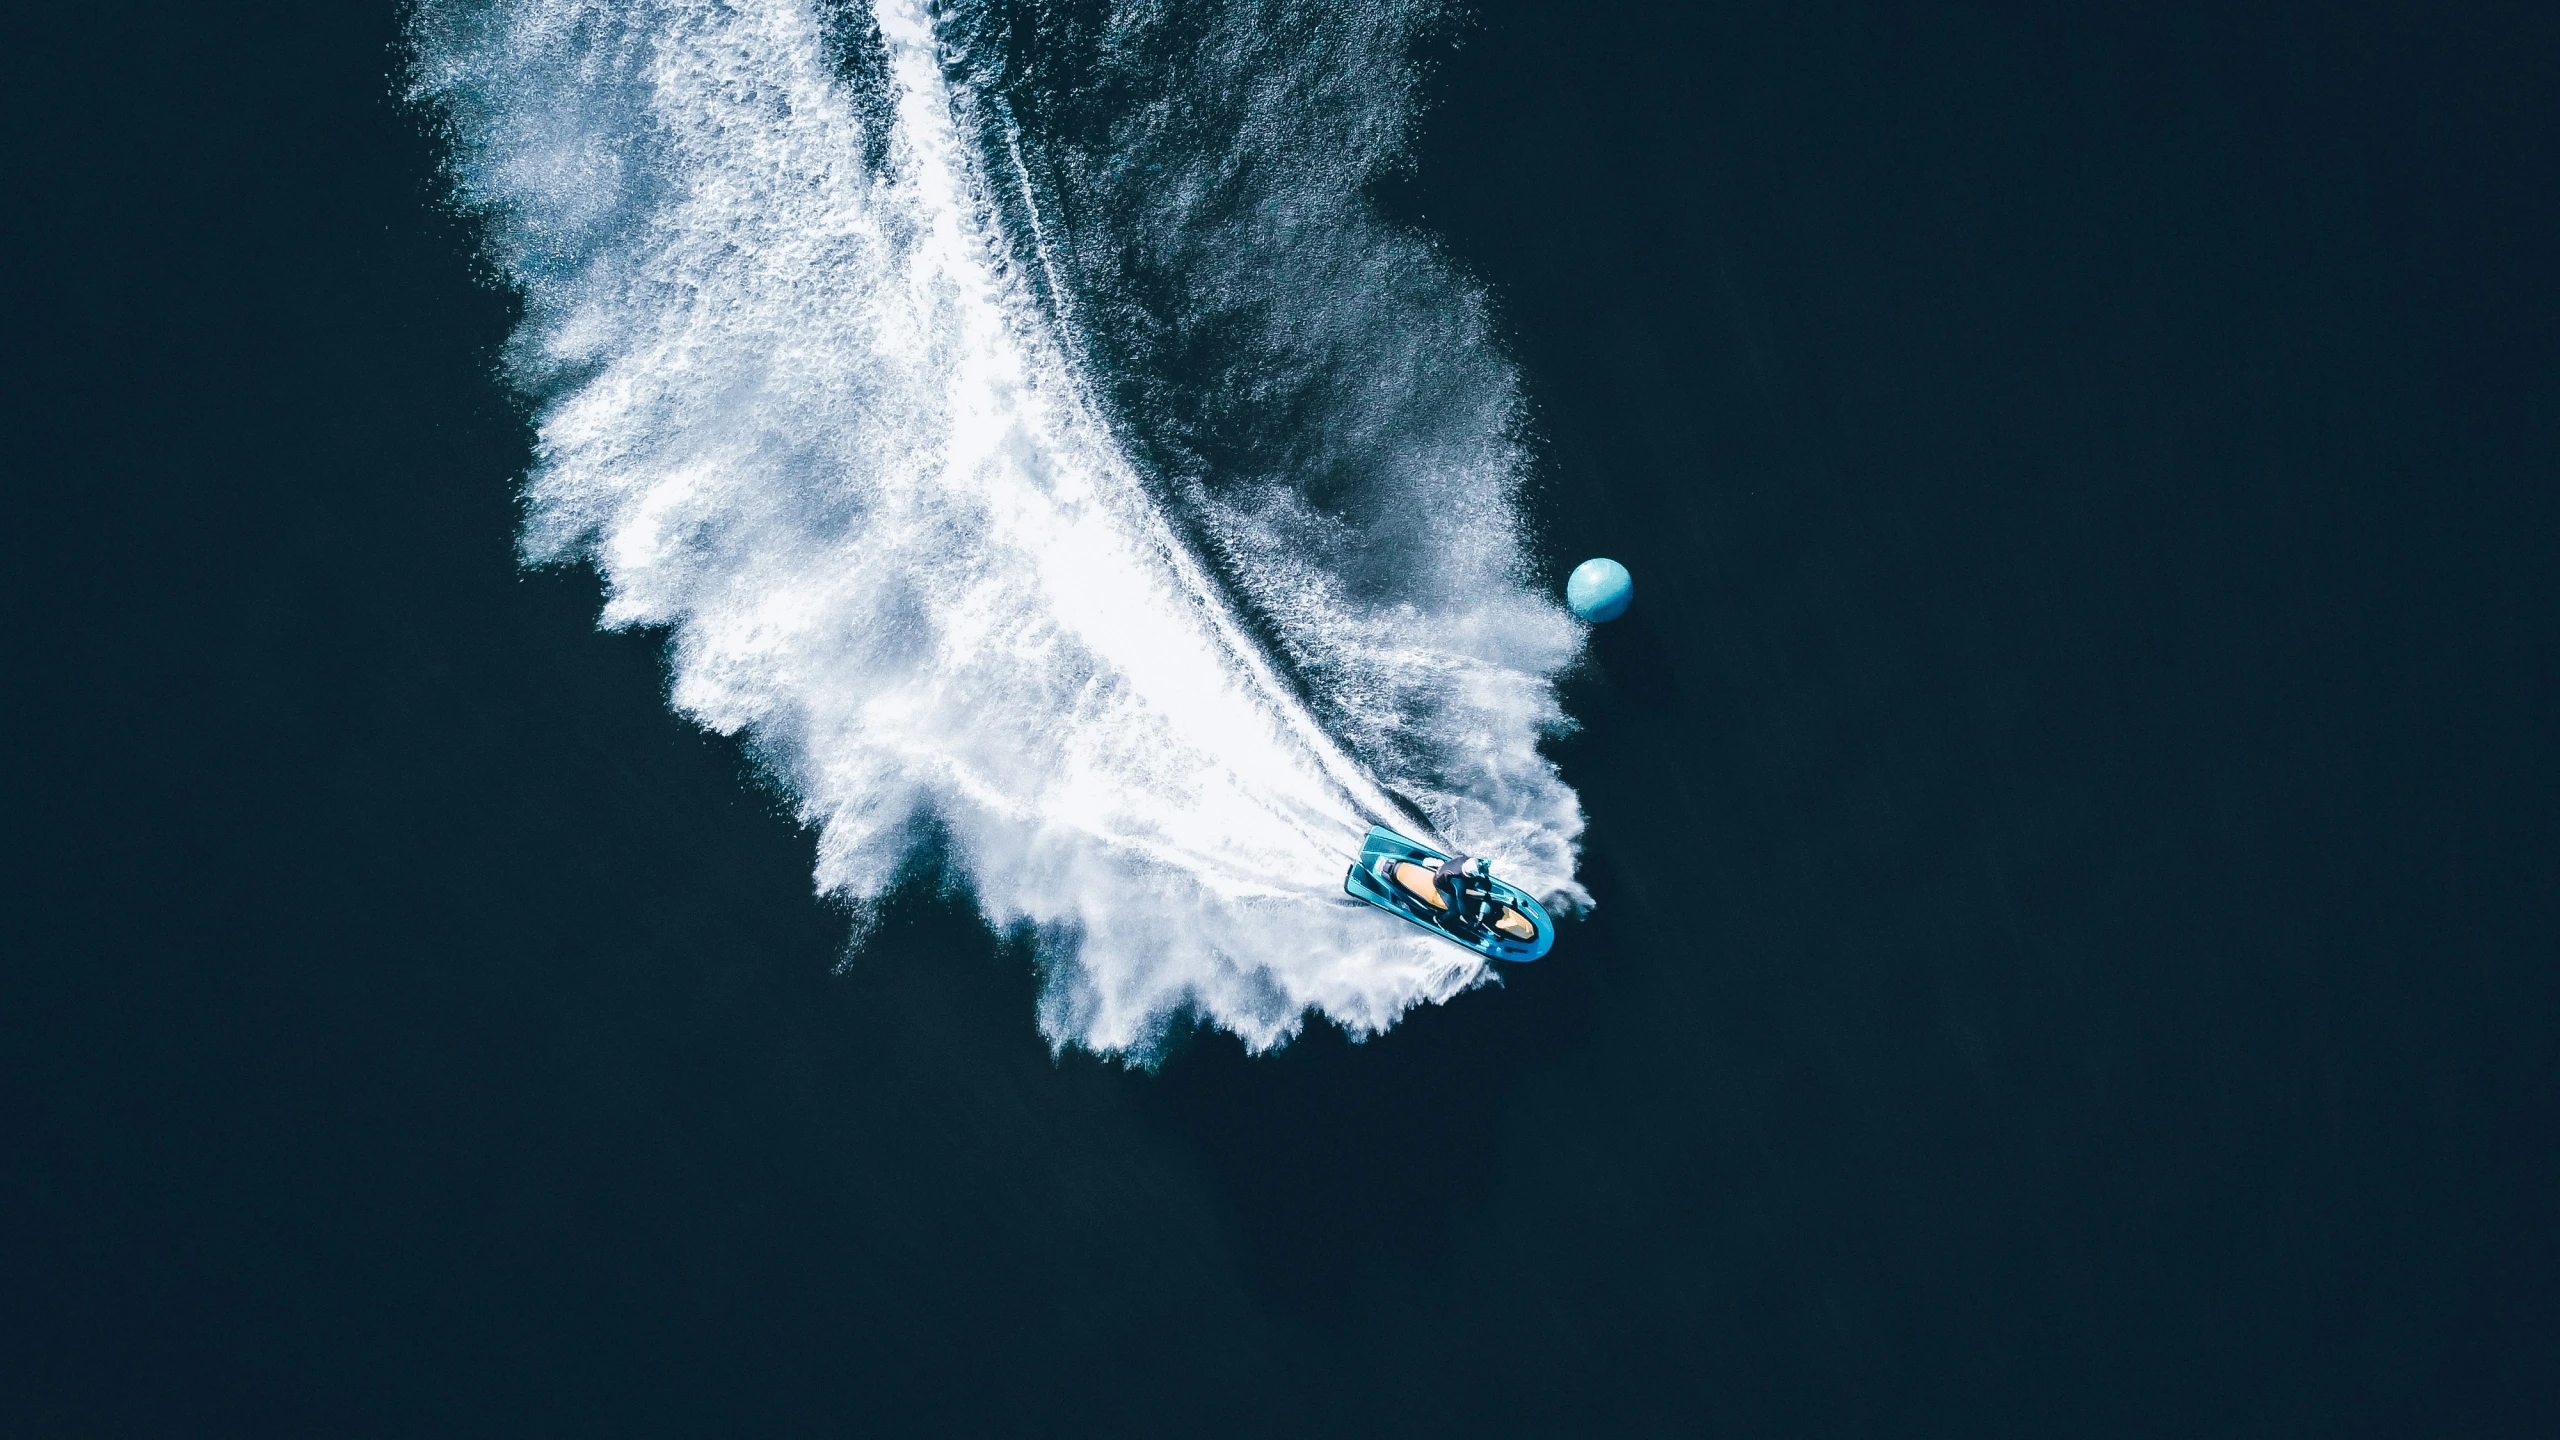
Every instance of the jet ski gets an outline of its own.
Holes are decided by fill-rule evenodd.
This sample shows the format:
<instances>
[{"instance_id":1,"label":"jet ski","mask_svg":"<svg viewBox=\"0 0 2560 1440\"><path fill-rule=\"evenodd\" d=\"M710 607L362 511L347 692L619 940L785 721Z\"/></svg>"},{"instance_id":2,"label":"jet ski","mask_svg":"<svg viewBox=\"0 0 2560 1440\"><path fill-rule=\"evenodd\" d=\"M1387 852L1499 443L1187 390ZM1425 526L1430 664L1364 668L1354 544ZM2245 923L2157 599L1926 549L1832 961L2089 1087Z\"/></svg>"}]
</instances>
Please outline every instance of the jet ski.
<instances>
[{"instance_id":1,"label":"jet ski","mask_svg":"<svg viewBox=\"0 0 2560 1440\"><path fill-rule=\"evenodd\" d=\"M1435 868L1450 857L1378 825L1370 828L1359 858L1346 874L1345 892L1491 959L1519 962L1537 960L1552 947L1555 923L1537 901L1515 887L1487 875L1493 899L1481 925L1459 917L1435 882Z\"/></svg>"}]
</instances>

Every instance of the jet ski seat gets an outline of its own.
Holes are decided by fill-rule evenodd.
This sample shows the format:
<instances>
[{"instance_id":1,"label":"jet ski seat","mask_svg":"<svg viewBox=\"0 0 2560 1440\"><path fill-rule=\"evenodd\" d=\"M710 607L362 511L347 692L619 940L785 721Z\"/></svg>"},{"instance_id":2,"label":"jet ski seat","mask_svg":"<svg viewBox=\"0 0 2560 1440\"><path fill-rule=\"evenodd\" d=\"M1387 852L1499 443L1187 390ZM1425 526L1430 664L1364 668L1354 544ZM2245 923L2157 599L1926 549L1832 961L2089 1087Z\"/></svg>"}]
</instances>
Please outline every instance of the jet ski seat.
<instances>
[{"instance_id":1,"label":"jet ski seat","mask_svg":"<svg viewBox=\"0 0 2560 1440\"><path fill-rule=\"evenodd\" d=\"M1393 867L1393 877L1400 887L1436 909L1447 910L1447 903L1438 891L1433 870L1408 861L1396 863Z\"/></svg>"},{"instance_id":2,"label":"jet ski seat","mask_svg":"<svg viewBox=\"0 0 2560 1440\"><path fill-rule=\"evenodd\" d=\"M1392 867L1393 878L1400 887L1437 910L1445 911L1448 907L1445 899L1438 890L1433 870L1411 862L1399 862ZM1524 942L1534 941L1537 935L1534 924L1510 906L1496 903L1490 923L1495 930L1512 939Z\"/></svg>"}]
</instances>

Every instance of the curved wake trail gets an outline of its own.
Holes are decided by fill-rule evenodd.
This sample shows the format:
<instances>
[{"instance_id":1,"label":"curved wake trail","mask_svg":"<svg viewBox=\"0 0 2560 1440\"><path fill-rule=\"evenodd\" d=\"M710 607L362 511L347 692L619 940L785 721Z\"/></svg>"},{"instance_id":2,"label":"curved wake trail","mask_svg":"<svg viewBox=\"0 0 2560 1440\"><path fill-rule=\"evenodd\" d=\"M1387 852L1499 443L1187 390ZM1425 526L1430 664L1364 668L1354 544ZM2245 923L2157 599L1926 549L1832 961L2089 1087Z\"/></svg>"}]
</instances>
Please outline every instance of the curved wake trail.
<instances>
[{"instance_id":1,"label":"curved wake trail","mask_svg":"<svg viewBox=\"0 0 2560 1440\"><path fill-rule=\"evenodd\" d=\"M523 548L530 562L588 559L608 585L604 624L671 631L675 706L715 731L746 736L819 835L818 886L860 906L884 894L930 825L992 923L1033 928L1046 977L1039 1021L1053 1042L1148 1058L1175 1018L1198 1013L1261 1049L1287 1040L1313 1009L1362 1034L1481 980L1481 963L1342 898L1340 873L1371 818L1393 821L1397 806L1277 670L1101 418L1012 255L945 39L922 0L879 0L874 12L883 84L871 103L849 86L821 15L804 0L512 0L482 9L428 7L415 22L417 90L448 114L458 193L487 214L493 255L528 303L510 358L520 382L544 398ZM1436 820L1501 815L1471 836L1529 882L1569 900L1577 808L1541 760L1546 791L1522 803L1394 776ZM1471 684L1535 686L1515 750L1555 717L1545 674L1471 665ZM1358 619L1334 605L1300 631L1337 637Z\"/></svg>"}]
</instances>

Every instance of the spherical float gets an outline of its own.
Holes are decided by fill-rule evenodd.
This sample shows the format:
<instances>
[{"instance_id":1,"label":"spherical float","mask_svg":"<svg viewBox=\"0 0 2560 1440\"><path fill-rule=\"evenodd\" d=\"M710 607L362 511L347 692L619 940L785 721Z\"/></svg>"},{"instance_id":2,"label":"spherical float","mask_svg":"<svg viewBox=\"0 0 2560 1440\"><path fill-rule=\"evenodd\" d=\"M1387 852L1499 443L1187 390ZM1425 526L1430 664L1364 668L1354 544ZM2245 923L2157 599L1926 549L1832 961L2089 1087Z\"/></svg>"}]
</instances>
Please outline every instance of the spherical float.
<instances>
[{"instance_id":1,"label":"spherical float","mask_svg":"<svg viewBox=\"0 0 2560 1440\"><path fill-rule=\"evenodd\" d=\"M1626 611L1632 599L1632 578L1627 569L1616 560L1594 557L1577 566L1568 579L1565 592L1568 606L1578 618L1594 624L1614 620Z\"/></svg>"}]
</instances>

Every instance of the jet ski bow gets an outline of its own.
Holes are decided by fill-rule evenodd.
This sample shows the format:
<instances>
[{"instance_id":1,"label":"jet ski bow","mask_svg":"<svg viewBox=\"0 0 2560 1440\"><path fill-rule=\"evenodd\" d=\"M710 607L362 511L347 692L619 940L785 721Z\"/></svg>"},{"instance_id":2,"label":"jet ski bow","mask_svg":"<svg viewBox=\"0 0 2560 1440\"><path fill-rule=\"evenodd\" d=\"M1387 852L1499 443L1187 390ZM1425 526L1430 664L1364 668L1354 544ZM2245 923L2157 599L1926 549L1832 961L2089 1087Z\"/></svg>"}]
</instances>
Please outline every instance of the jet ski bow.
<instances>
[{"instance_id":1,"label":"jet ski bow","mask_svg":"<svg viewBox=\"0 0 2560 1440\"><path fill-rule=\"evenodd\" d=\"M1472 921L1457 913L1448 894L1437 883L1437 868L1450 857L1380 826L1373 826L1345 880L1345 892L1490 959L1518 962L1534 961L1548 952L1554 940L1554 921L1537 901L1522 890L1487 875L1491 898L1480 921Z\"/></svg>"}]
</instances>

